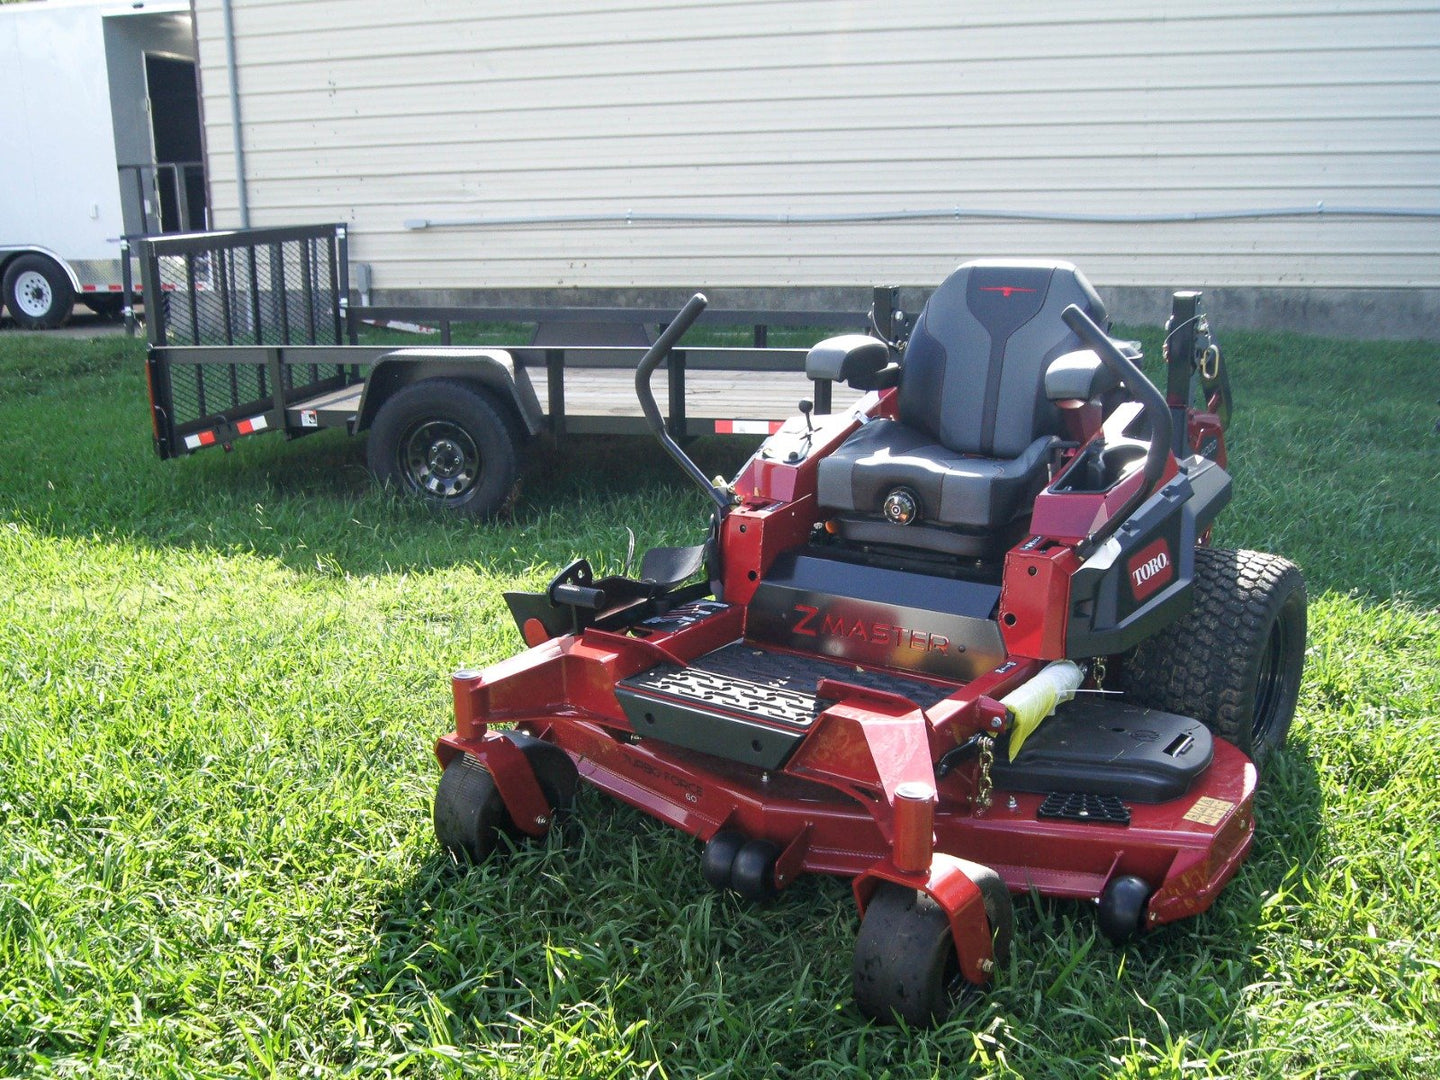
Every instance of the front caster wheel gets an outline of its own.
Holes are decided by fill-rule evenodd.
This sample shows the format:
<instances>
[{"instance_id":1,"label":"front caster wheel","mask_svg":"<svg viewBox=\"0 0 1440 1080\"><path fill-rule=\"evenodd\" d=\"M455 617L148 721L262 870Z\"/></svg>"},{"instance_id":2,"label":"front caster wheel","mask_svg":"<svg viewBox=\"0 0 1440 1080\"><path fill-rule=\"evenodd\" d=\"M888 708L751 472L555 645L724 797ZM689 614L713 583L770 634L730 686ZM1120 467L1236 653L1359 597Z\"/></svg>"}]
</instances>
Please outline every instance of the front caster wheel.
<instances>
[{"instance_id":1,"label":"front caster wheel","mask_svg":"<svg viewBox=\"0 0 1440 1080\"><path fill-rule=\"evenodd\" d=\"M922 892L889 881L880 884L867 906L855 947L853 969L854 996L860 1012L885 1024L899 1020L913 1027L928 1027L944 1021L950 1013L953 999L964 984L948 914L933 898ZM1007 962L1013 930L1013 904L1001 876L991 869L974 863L963 863L964 872L980 891L996 964Z\"/></svg>"},{"instance_id":2,"label":"front caster wheel","mask_svg":"<svg viewBox=\"0 0 1440 1080\"><path fill-rule=\"evenodd\" d=\"M952 992L959 988L960 971L949 920L944 910L927 894L886 881L879 886L867 907L856 942L853 966L853 982L856 1004L864 1015L888 1024L898 1018L913 1027L928 1027L943 1020L950 1010Z\"/></svg>"},{"instance_id":3,"label":"front caster wheel","mask_svg":"<svg viewBox=\"0 0 1440 1080\"><path fill-rule=\"evenodd\" d=\"M518 844L526 835L517 828L505 807L492 775L480 761L468 754L460 754L447 765L437 788L433 810L433 823L438 843L459 861L482 862L492 854L502 834ZM511 731L504 734L522 750L551 809L552 828L572 807L578 780L576 768L566 753L558 747L520 731Z\"/></svg>"},{"instance_id":4,"label":"front caster wheel","mask_svg":"<svg viewBox=\"0 0 1440 1080\"><path fill-rule=\"evenodd\" d=\"M1098 921L1101 932L1115 945L1123 945L1139 936L1144 928L1146 904L1151 893L1149 885L1137 876L1121 875L1108 882L1101 895L1099 902Z\"/></svg>"}]
</instances>

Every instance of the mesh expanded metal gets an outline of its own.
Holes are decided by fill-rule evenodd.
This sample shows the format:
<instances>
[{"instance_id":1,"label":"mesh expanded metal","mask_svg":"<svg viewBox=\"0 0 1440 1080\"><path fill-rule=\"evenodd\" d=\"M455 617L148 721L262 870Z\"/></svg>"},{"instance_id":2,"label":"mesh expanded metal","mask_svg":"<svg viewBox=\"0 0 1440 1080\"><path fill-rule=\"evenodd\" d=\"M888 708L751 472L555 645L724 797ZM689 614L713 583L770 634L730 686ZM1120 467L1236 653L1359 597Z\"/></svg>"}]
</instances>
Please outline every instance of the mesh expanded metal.
<instances>
[{"instance_id":1,"label":"mesh expanded metal","mask_svg":"<svg viewBox=\"0 0 1440 1080\"><path fill-rule=\"evenodd\" d=\"M155 257L162 297L161 326L165 345L337 345L343 343L333 254L326 239L310 238L258 245L222 246L180 254L163 254Z\"/></svg>"},{"instance_id":2,"label":"mesh expanded metal","mask_svg":"<svg viewBox=\"0 0 1440 1080\"><path fill-rule=\"evenodd\" d=\"M175 254L155 254L154 263L161 299L157 317L161 343L176 346L246 346L339 345L344 343L333 236L319 236L256 244L232 242ZM174 425L179 428L244 407L264 408L273 390L266 362L188 363L176 356L168 366ZM286 395L298 396L345 375L344 367L284 362L280 370Z\"/></svg>"}]
</instances>

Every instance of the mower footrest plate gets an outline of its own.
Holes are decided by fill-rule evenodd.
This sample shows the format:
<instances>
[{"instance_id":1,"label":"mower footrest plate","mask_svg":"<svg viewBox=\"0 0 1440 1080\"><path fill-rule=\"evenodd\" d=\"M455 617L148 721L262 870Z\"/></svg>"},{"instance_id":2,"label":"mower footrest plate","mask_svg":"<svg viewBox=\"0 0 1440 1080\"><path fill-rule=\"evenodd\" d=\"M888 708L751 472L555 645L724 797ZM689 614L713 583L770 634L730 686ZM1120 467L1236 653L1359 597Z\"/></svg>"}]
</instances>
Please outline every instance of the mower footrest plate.
<instances>
[{"instance_id":1,"label":"mower footrest plate","mask_svg":"<svg viewBox=\"0 0 1440 1080\"><path fill-rule=\"evenodd\" d=\"M1037 817L1103 824L1129 825L1131 818L1131 811L1117 796L1059 792L1051 792L1037 809Z\"/></svg>"},{"instance_id":2,"label":"mower footrest plate","mask_svg":"<svg viewBox=\"0 0 1440 1080\"><path fill-rule=\"evenodd\" d=\"M925 709L947 695L951 689L927 680L857 668L854 664L765 650L737 641L701 657L686 667L662 664L616 683L616 696L637 735L767 769L779 768L810 728L823 705L814 693L823 678L903 697Z\"/></svg>"}]
</instances>

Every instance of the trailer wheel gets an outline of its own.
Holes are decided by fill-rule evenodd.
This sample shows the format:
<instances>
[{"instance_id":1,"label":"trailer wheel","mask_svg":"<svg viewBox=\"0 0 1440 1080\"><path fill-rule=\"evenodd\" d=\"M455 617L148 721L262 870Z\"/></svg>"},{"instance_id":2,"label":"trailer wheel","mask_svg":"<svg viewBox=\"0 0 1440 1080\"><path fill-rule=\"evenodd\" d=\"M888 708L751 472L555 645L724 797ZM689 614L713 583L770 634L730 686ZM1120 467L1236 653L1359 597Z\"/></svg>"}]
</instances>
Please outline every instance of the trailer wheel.
<instances>
[{"instance_id":1,"label":"trailer wheel","mask_svg":"<svg viewBox=\"0 0 1440 1080\"><path fill-rule=\"evenodd\" d=\"M433 504L471 517L490 517L502 507L514 487L518 473L518 439L501 406L487 394L461 382L444 379L424 379L400 390L381 407L372 426L367 452L368 465L379 480L418 495Z\"/></svg>"},{"instance_id":2,"label":"trailer wheel","mask_svg":"<svg viewBox=\"0 0 1440 1080\"><path fill-rule=\"evenodd\" d=\"M1255 551L1197 548L1195 554L1194 606L1186 617L1136 647L1124 661L1121 686L1142 704L1195 717L1250 756L1260 773L1286 738L1296 706L1304 659L1306 628L1306 588L1299 568L1281 557Z\"/></svg>"},{"instance_id":3,"label":"trailer wheel","mask_svg":"<svg viewBox=\"0 0 1440 1080\"><path fill-rule=\"evenodd\" d=\"M108 319L115 320L119 319L123 313L124 297L114 294L108 294L100 296L87 295L80 301L95 314Z\"/></svg>"},{"instance_id":4,"label":"trailer wheel","mask_svg":"<svg viewBox=\"0 0 1440 1080\"><path fill-rule=\"evenodd\" d=\"M460 754L447 765L437 788L433 809L433 823L438 843L459 861L479 863L490 857L502 834L518 843L526 836L515 825L505 807L491 774L481 762L469 754ZM520 731L510 731L505 735L523 751L551 808L553 829L564 819L573 805L578 779L577 770L568 755L558 747Z\"/></svg>"},{"instance_id":5,"label":"trailer wheel","mask_svg":"<svg viewBox=\"0 0 1440 1080\"><path fill-rule=\"evenodd\" d=\"M50 258L36 254L25 254L14 259L6 269L3 279L3 300L19 327L35 330L55 328L62 325L72 313L75 297L74 290L64 270Z\"/></svg>"}]
</instances>

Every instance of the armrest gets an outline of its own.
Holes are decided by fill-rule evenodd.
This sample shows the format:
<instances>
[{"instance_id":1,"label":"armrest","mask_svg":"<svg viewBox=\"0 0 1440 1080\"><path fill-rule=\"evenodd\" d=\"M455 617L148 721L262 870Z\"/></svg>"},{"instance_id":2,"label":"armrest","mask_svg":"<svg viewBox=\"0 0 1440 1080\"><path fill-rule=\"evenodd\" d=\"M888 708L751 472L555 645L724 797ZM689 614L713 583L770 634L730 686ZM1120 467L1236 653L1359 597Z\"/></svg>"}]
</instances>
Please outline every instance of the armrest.
<instances>
[{"instance_id":1,"label":"armrest","mask_svg":"<svg viewBox=\"0 0 1440 1080\"><path fill-rule=\"evenodd\" d=\"M808 351L805 368L807 376L812 380L826 379L844 383L858 390L878 390L897 385L901 367L892 361L889 346L881 340L863 334L848 334L824 339Z\"/></svg>"},{"instance_id":2,"label":"armrest","mask_svg":"<svg viewBox=\"0 0 1440 1080\"><path fill-rule=\"evenodd\" d=\"M1085 349L1064 354L1052 361L1045 373L1045 392L1049 401L1088 401L1120 385L1116 377L1093 350Z\"/></svg>"}]
</instances>

